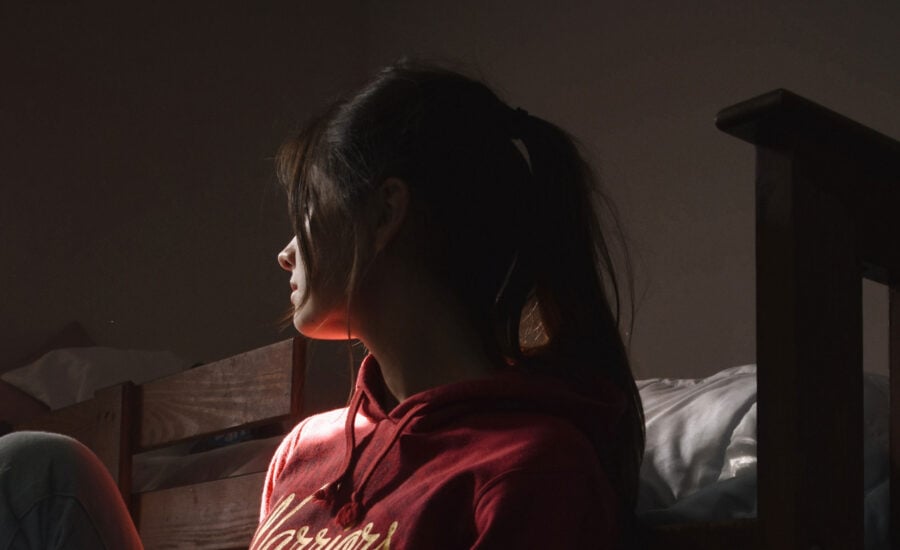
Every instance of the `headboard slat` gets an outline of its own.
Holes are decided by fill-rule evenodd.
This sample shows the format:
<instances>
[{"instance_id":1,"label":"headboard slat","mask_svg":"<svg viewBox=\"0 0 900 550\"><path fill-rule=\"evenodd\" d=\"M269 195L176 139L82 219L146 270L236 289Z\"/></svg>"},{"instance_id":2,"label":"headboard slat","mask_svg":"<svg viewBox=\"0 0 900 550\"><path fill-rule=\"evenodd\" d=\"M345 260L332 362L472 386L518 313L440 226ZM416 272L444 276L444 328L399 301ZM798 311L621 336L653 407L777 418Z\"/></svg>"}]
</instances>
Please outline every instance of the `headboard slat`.
<instances>
[{"instance_id":1,"label":"headboard slat","mask_svg":"<svg viewBox=\"0 0 900 550\"><path fill-rule=\"evenodd\" d=\"M283 341L274 344L187 371L176 377L168 377L146 383L138 388L141 407L138 450L144 450L169 444L194 437L221 432L240 426L245 427L287 419L298 413L300 395L291 389L295 376L293 365L304 350L296 348L292 341Z\"/></svg>"}]
</instances>

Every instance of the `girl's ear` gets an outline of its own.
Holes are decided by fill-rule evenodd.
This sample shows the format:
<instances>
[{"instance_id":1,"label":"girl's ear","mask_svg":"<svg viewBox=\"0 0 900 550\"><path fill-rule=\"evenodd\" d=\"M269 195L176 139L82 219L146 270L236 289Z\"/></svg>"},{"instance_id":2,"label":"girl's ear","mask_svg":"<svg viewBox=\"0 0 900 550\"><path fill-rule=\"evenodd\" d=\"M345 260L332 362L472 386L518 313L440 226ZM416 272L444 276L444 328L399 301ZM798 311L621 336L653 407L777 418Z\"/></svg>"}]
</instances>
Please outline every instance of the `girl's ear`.
<instances>
[{"instance_id":1,"label":"girl's ear","mask_svg":"<svg viewBox=\"0 0 900 550\"><path fill-rule=\"evenodd\" d=\"M399 231L406 218L409 202L409 189L405 181L395 177L389 177L382 182L376 191L374 199L376 204L372 205L378 214L375 223L374 243L376 253L380 253L392 241Z\"/></svg>"}]
</instances>

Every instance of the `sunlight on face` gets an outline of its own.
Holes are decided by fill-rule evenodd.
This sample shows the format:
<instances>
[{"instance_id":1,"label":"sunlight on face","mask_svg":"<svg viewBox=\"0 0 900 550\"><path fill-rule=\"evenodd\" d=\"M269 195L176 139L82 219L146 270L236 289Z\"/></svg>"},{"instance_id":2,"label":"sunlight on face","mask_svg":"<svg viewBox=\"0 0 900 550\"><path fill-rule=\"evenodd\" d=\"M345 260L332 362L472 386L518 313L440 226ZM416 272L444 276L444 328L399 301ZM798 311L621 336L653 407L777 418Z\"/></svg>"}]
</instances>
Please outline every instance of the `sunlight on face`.
<instances>
[{"instance_id":1,"label":"sunlight on face","mask_svg":"<svg viewBox=\"0 0 900 550\"><path fill-rule=\"evenodd\" d=\"M310 288L307 300L301 303L308 286L306 270L299 252L296 235L277 256L278 263L286 271L290 273L290 300L294 308L293 323L298 332L310 338L329 340L340 340L347 339L348 333L345 302L339 288Z\"/></svg>"}]
</instances>

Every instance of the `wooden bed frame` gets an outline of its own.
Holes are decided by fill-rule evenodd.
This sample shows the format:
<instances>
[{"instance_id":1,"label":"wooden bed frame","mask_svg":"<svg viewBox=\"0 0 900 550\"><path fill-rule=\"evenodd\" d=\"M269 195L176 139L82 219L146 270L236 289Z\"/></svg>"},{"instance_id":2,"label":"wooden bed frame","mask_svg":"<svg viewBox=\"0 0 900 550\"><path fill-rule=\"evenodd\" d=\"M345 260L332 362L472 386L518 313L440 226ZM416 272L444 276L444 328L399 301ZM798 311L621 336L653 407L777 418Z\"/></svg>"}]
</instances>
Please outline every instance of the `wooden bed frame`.
<instances>
[{"instance_id":1,"label":"wooden bed frame","mask_svg":"<svg viewBox=\"0 0 900 550\"><path fill-rule=\"evenodd\" d=\"M863 466L862 277L890 286L889 363L891 386L891 502L900 502L900 293L900 143L785 90L777 90L720 111L716 121L718 128L756 146L756 268L758 401L758 519L754 521L674 526L656 530L656 548L743 548L833 550L863 548ZM900 505L891 509L891 539L894 546L900 544Z\"/></svg>"},{"instance_id":2,"label":"wooden bed frame","mask_svg":"<svg viewBox=\"0 0 900 550\"><path fill-rule=\"evenodd\" d=\"M648 530L642 547L665 549L844 549L863 548L863 443L861 278L865 277L890 286L891 456L892 502L900 502L900 400L900 143L895 141L782 89L720 111L717 127L756 146L758 434L758 520L664 526ZM99 391L95 399L57 412L23 427L40 428L71 434L92 446L119 482L147 548L246 548L256 524L263 472L132 496L130 489L131 458L133 453L243 427L281 421L287 427L302 417L301 402L305 344L297 338L136 387L124 385ZM900 505L891 510L892 540L900 544Z\"/></svg>"},{"instance_id":3,"label":"wooden bed frame","mask_svg":"<svg viewBox=\"0 0 900 550\"><path fill-rule=\"evenodd\" d=\"M258 522L260 498L265 475L264 468L221 479L142 493L132 494L132 467L134 455L179 443L206 438L238 429L277 425L282 435L301 418L306 344L304 339L297 337L140 385L122 384L98 391L94 399L61 409L17 427L21 429L37 429L67 434L83 442L95 452L111 473L130 508L146 549L246 549Z\"/></svg>"}]
</instances>

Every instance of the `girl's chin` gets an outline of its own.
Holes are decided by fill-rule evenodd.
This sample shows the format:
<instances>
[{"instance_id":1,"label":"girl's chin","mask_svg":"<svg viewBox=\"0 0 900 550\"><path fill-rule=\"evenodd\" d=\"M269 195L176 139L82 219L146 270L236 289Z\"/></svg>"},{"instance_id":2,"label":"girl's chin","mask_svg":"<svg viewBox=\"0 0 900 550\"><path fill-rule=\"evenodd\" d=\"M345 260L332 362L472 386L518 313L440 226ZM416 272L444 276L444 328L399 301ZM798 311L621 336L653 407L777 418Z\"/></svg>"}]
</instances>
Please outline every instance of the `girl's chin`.
<instances>
[{"instance_id":1,"label":"girl's chin","mask_svg":"<svg viewBox=\"0 0 900 550\"><path fill-rule=\"evenodd\" d=\"M348 340L348 328L345 321L332 319L323 319L308 315L302 309L294 312L293 322L294 326L299 333L311 339L326 340Z\"/></svg>"}]
</instances>

